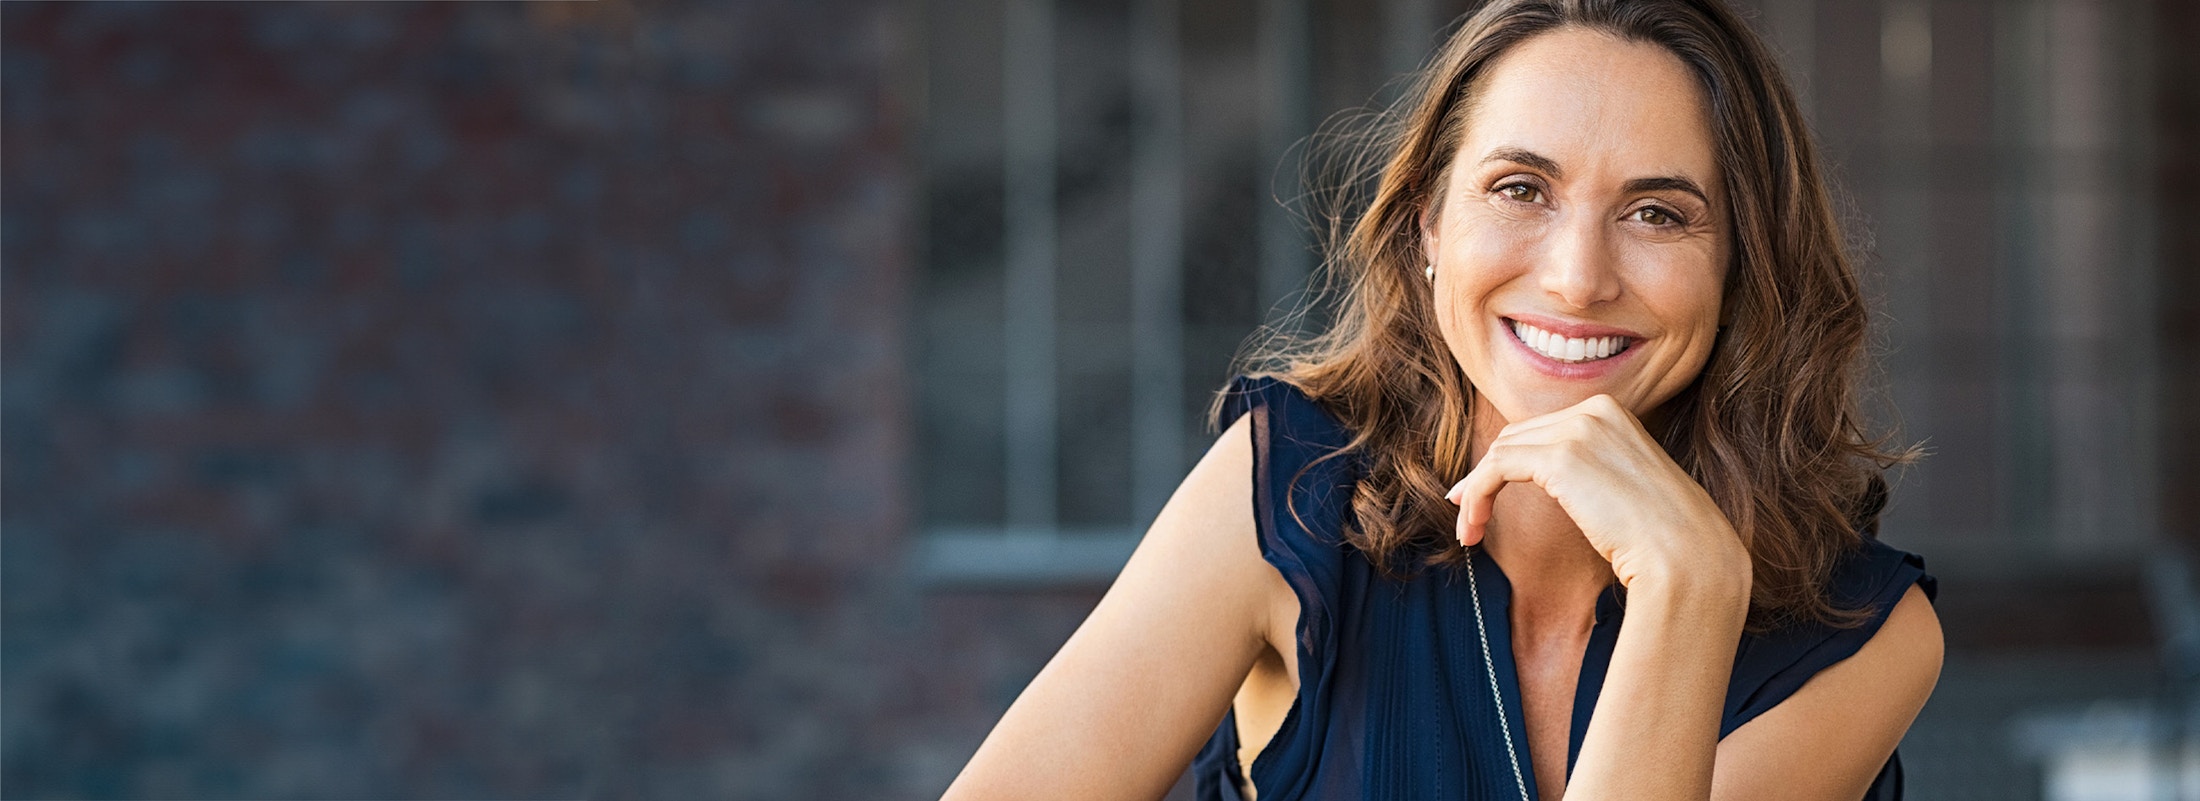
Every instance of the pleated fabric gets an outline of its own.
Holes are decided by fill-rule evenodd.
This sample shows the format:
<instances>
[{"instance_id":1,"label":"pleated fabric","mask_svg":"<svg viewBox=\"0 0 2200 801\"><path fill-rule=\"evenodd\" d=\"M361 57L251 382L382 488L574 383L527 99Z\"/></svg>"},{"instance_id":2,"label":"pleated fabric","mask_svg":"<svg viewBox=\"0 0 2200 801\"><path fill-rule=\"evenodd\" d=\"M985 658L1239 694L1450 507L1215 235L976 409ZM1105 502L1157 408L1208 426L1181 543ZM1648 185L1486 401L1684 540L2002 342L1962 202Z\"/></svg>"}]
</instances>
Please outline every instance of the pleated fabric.
<instances>
[{"instance_id":1,"label":"pleated fabric","mask_svg":"<svg viewBox=\"0 0 2200 801\"><path fill-rule=\"evenodd\" d=\"M1530 799L1537 797L1510 643L1510 583L1491 558L1472 560L1503 706L1491 695L1467 579L1460 569L1433 568L1403 582L1384 578L1340 534L1362 461L1341 451L1352 435L1329 413L1287 382L1240 377L1226 391L1225 420L1250 414L1254 447L1254 503L1261 554L1289 583L1299 601L1297 697L1280 728L1249 768L1258 801L1313 799L1519 801L1520 791L1496 720L1505 715ZM1934 598L1938 589L1921 558L1870 538L1837 569L1832 589L1836 603L1875 612L1865 625L1848 630L1808 624L1741 638L1723 712L1721 737L1793 694L1815 673L1859 651L1912 583ZM1616 584L1600 598L1577 687L1567 763L1570 772L1600 692L1624 615L1623 592ZM1196 797L1205 801L1243 801L1235 713L1226 716L1194 761ZM1899 755L1891 757L1865 797L1869 801L1902 798Z\"/></svg>"}]
</instances>

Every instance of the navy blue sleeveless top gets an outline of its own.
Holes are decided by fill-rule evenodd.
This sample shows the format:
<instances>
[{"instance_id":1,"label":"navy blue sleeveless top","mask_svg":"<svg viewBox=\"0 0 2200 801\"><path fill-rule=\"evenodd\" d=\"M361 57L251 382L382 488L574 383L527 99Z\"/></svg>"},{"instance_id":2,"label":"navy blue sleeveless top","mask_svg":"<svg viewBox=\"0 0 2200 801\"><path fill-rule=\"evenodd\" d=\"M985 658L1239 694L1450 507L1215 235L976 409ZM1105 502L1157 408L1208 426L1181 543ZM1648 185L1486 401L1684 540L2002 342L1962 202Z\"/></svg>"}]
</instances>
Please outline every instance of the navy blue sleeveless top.
<instances>
[{"instance_id":1,"label":"navy blue sleeveless top","mask_svg":"<svg viewBox=\"0 0 2200 801\"><path fill-rule=\"evenodd\" d=\"M1343 425L1295 388L1278 380L1240 378L1227 389L1224 420L1250 414L1254 447L1254 496L1260 551L1290 584L1299 602L1297 696L1279 729L1249 768L1258 801L1316 799L1518 801L1513 768L1496 727L1497 703L1491 696L1467 583L1456 569L1432 568L1405 582L1384 578L1339 535L1361 463L1349 455L1334 456L1351 438ZM1919 557L1870 539L1837 569L1831 589L1835 602L1851 609L1868 605L1875 615L1853 630L1803 624L1760 635L1744 634L1739 642L1720 728L1721 738L1788 697L1817 672L1859 651L1912 583L1935 597L1937 586ZM1492 657L1529 797L1536 797L1509 631L1509 584L1492 559L1472 561L1481 594ZM1570 773L1603 683L1623 616L1617 584L1599 600L1575 695L1567 765ZM1242 801L1235 712L1228 714L1193 762L1196 796L1203 801ZM1865 799L1900 799L1903 777L1898 756L1889 758Z\"/></svg>"}]
</instances>

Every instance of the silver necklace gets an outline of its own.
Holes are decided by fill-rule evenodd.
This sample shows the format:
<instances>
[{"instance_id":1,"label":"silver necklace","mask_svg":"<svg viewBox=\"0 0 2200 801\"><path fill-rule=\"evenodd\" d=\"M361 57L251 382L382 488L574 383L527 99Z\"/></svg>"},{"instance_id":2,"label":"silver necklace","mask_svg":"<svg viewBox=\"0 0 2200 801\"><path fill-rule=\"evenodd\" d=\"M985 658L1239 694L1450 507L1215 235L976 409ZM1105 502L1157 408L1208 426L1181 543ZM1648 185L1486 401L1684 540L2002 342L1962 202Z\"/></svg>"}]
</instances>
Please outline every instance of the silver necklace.
<instances>
[{"instance_id":1,"label":"silver necklace","mask_svg":"<svg viewBox=\"0 0 2200 801\"><path fill-rule=\"evenodd\" d=\"M1482 654L1491 693L1496 706L1498 720L1510 763L1522 801L1530 801L1513 739L1509 731L1508 718L1497 679L1483 612L1479 599L1479 590L1473 563L1474 548L1467 548L1466 553L1468 578Z\"/></svg>"}]
</instances>

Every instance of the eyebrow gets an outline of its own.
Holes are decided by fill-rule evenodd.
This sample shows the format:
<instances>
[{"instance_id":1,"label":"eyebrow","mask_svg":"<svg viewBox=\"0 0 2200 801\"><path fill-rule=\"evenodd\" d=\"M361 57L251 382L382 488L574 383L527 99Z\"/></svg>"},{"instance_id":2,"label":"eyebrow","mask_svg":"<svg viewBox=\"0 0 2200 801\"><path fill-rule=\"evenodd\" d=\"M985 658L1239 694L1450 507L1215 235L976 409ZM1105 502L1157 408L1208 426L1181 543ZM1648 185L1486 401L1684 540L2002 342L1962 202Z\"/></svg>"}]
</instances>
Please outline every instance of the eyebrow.
<instances>
[{"instance_id":1,"label":"eyebrow","mask_svg":"<svg viewBox=\"0 0 2200 801\"><path fill-rule=\"evenodd\" d=\"M1623 187L1623 191L1628 194L1663 191L1676 191L1686 193L1694 196L1707 207L1712 206L1706 193L1693 181L1683 177L1667 176L1663 177L1639 178L1628 181Z\"/></svg>"},{"instance_id":2,"label":"eyebrow","mask_svg":"<svg viewBox=\"0 0 2200 801\"><path fill-rule=\"evenodd\" d=\"M1495 161L1508 161L1546 173L1555 178L1563 178L1563 171L1554 160L1531 151L1515 147L1501 147L1491 152L1482 159L1481 163L1485 164Z\"/></svg>"},{"instance_id":3,"label":"eyebrow","mask_svg":"<svg viewBox=\"0 0 2200 801\"><path fill-rule=\"evenodd\" d=\"M1692 195L1706 206L1711 205L1707 192L1693 180L1677 175L1632 179L1624 184L1623 191L1630 194L1643 192L1676 191ZM1563 179L1563 170L1555 160L1532 151L1515 147L1502 147L1492 151L1480 161L1484 164L1497 161L1510 162L1546 173L1555 179Z\"/></svg>"}]
</instances>

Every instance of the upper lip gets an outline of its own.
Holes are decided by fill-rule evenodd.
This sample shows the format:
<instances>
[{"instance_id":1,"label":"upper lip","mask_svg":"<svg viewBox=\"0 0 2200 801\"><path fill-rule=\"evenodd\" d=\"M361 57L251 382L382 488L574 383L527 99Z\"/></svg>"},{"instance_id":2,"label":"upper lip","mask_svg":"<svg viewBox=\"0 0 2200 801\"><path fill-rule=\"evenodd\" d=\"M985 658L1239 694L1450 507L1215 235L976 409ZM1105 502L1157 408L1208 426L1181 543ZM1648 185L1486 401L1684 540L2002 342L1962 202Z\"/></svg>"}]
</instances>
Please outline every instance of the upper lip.
<instances>
[{"instance_id":1,"label":"upper lip","mask_svg":"<svg viewBox=\"0 0 2200 801\"><path fill-rule=\"evenodd\" d=\"M1641 339L1641 335L1628 330L1609 326L1578 322L1527 314L1507 314L1503 318L1526 324L1564 337L1582 339L1606 337L1624 337L1630 339Z\"/></svg>"}]
</instances>

